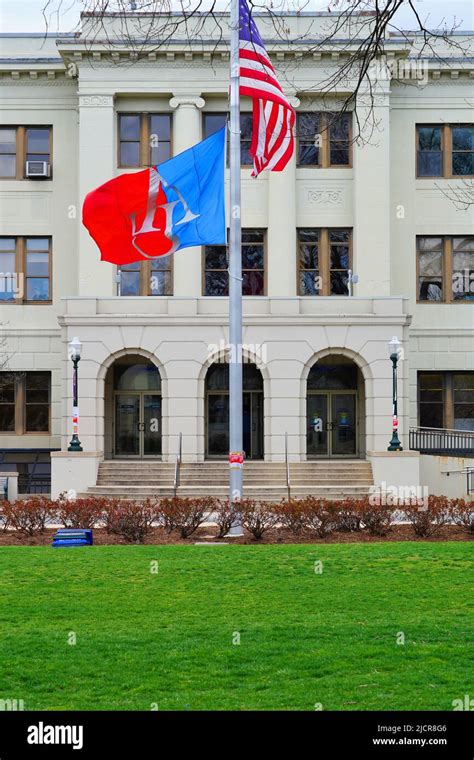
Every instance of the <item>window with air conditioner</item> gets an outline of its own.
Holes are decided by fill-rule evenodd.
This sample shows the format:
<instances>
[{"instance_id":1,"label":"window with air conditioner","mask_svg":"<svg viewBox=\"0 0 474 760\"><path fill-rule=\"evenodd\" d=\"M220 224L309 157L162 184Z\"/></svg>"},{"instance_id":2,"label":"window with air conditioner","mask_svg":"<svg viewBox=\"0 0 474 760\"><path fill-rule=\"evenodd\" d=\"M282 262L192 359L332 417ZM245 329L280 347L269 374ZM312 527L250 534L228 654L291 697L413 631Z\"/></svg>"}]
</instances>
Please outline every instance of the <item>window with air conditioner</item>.
<instances>
[{"instance_id":1,"label":"window with air conditioner","mask_svg":"<svg viewBox=\"0 0 474 760\"><path fill-rule=\"evenodd\" d=\"M0 179L50 179L52 174L52 128L48 126L2 126L0 130Z\"/></svg>"}]
</instances>

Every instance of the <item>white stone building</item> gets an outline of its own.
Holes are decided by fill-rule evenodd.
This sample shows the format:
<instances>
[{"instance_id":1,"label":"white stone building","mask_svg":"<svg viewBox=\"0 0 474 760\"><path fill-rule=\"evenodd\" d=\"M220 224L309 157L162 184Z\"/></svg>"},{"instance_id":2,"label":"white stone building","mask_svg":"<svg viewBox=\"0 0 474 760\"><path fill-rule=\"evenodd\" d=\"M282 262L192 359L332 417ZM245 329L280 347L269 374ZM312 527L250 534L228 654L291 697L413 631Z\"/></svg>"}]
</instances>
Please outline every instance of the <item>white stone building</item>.
<instances>
[{"instance_id":1,"label":"white stone building","mask_svg":"<svg viewBox=\"0 0 474 760\"><path fill-rule=\"evenodd\" d=\"M259 20L268 48L297 112L297 141L294 159L285 171L250 179L250 166L242 165L244 252L244 445L248 458L280 463L285 457L285 433L291 462L319 459L371 460L376 482L428 485L432 492L465 493L468 456L474 445L474 204L462 209L448 197L452 188L470 187L474 173L473 58L448 49L442 59L416 59L416 72L400 64L412 52L406 38L389 39L390 66L399 66L400 77L391 78L383 66L373 73L375 130L352 143L357 130L351 111L340 119L333 118L346 92L321 93L322 83L346 55L343 41L316 51L309 39L291 47L275 40L265 19ZM84 195L113 176L159 162L191 146L222 124L227 110L228 48L225 40L217 44L212 32L190 44L178 38L159 48L117 40L113 46L91 34L92 19L84 17L81 35L0 35L0 273L0 328L7 342L0 350L7 361L0 376L0 434L3 470L20 470L20 491L37 478L47 479L52 454L54 494L66 486L82 491L95 484L99 461L149 458L173 463L180 433L186 463L226 457L228 393L225 365L219 364L228 336L225 250L186 249L160 263L160 269L125 267L118 278L115 266L100 261L100 253L80 221ZM72 376L67 344L75 335L84 343L79 372L81 454L66 454L71 434ZM387 344L394 334L403 344L398 376L399 431L404 453L386 452L391 435L392 371ZM285 19L293 39L328 23L328 14L305 14ZM421 449L419 428L465 431L424 441L423 455L409 447ZM248 149L250 102L242 101L243 161ZM46 161L50 177L27 177L27 161ZM350 286L349 269L359 278ZM456 42L469 45L469 33ZM117 20L108 20L112 37Z\"/></svg>"}]
</instances>

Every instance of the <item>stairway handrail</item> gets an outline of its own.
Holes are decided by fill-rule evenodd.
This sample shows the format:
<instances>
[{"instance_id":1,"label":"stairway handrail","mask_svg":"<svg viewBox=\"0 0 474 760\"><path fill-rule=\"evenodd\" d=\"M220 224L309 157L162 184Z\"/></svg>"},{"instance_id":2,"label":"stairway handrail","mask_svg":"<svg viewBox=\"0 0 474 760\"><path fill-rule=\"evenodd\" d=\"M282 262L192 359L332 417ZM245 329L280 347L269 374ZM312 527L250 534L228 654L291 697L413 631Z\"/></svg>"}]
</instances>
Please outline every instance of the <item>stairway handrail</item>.
<instances>
[{"instance_id":1,"label":"stairway handrail","mask_svg":"<svg viewBox=\"0 0 474 760\"><path fill-rule=\"evenodd\" d=\"M285 432L285 455L286 475L287 497L288 501L290 501L291 495L290 467L289 463L288 446L288 434L289 433Z\"/></svg>"},{"instance_id":2,"label":"stairway handrail","mask_svg":"<svg viewBox=\"0 0 474 760\"><path fill-rule=\"evenodd\" d=\"M180 472L182 456L182 434L180 431L178 438L178 451L176 456L173 487L174 497L176 497L179 485L180 485Z\"/></svg>"}]
</instances>

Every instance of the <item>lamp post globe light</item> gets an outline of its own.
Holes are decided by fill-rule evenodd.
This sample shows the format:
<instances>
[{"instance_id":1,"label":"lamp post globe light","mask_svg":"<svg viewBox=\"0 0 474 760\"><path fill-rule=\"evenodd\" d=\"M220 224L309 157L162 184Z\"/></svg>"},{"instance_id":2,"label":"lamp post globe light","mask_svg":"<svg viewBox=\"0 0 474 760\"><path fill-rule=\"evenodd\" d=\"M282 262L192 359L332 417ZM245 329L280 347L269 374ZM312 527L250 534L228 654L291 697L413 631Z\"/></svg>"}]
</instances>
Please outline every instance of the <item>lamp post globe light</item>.
<instances>
[{"instance_id":1,"label":"lamp post globe light","mask_svg":"<svg viewBox=\"0 0 474 760\"><path fill-rule=\"evenodd\" d=\"M78 364L81 358L82 348L82 344L78 338L74 337L68 345L69 353L71 359L73 363L73 384L72 388L73 392L73 407L72 411L73 429L73 434L68 449L71 452L82 452L83 450L78 435L78 419L79 415L78 406Z\"/></svg>"},{"instance_id":2,"label":"lamp post globe light","mask_svg":"<svg viewBox=\"0 0 474 760\"><path fill-rule=\"evenodd\" d=\"M398 436L398 426L397 381L397 366L401 351L401 344L397 336L393 336L388 345L389 349L389 355L392 362L392 392L393 404L392 427L392 436L387 451L402 451L403 449Z\"/></svg>"}]
</instances>

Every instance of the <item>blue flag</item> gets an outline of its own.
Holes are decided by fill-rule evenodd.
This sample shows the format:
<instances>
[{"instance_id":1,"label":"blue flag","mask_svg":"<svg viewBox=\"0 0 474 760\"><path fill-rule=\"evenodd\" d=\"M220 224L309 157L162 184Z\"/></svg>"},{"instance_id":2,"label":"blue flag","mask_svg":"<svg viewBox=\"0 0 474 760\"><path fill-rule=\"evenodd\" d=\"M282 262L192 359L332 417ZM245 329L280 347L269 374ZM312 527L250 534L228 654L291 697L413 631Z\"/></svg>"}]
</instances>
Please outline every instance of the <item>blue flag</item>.
<instances>
[{"instance_id":1,"label":"blue flag","mask_svg":"<svg viewBox=\"0 0 474 760\"><path fill-rule=\"evenodd\" d=\"M224 127L203 141L157 167L157 171L163 179L164 191L169 202L176 202L173 212L173 221L172 232L180 240L177 249L192 246L226 244L225 199L225 156L226 128Z\"/></svg>"}]
</instances>

